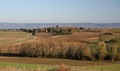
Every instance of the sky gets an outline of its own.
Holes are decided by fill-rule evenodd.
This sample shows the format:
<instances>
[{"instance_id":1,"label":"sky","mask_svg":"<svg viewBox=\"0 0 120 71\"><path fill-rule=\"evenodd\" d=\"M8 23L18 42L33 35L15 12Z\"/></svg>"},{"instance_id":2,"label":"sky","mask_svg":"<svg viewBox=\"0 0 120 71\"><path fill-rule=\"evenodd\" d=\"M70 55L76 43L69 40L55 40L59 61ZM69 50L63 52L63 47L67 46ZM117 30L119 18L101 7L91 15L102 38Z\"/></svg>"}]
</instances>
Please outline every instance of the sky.
<instances>
[{"instance_id":1,"label":"sky","mask_svg":"<svg viewBox=\"0 0 120 71\"><path fill-rule=\"evenodd\" d=\"M0 22L15 23L115 23L120 23L120 0L0 0Z\"/></svg>"}]
</instances>

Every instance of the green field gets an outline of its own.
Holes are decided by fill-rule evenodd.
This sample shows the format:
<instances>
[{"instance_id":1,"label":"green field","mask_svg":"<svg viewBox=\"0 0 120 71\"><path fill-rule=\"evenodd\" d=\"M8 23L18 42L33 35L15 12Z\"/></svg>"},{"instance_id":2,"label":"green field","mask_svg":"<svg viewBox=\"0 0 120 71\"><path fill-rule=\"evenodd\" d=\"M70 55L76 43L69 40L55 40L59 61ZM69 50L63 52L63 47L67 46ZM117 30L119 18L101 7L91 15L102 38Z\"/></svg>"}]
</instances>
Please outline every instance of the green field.
<instances>
[{"instance_id":1,"label":"green field","mask_svg":"<svg viewBox=\"0 0 120 71\"><path fill-rule=\"evenodd\" d=\"M18 66L20 68L33 69L38 69L36 68L44 69L48 69L46 70L51 69L57 69L58 67L58 65L47 65L33 64L24 64L16 63L12 63L0 62L0 67L10 67L8 66L17 67ZM102 65L88 66L68 66L72 69L73 69L77 68L78 70L83 69L97 70L103 69L111 71L119 71L120 69L120 64L113 64L111 65Z\"/></svg>"},{"instance_id":2,"label":"green field","mask_svg":"<svg viewBox=\"0 0 120 71\"><path fill-rule=\"evenodd\" d=\"M112 71L119 71L120 69L120 62L106 62L92 61L86 61L76 60L62 59L57 59L43 58L32 58L18 57L0 57L0 66L4 67L8 67L11 66L16 67L18 64L19 68L35 69L39 68L42 69L54 69L58 68L58 65L63 64L64 64L72 68L73 69L77 68L80 69L93 69L91 70L99 69L97 70L102 69L104 69Z\"/></svg>"},{"instance_id":3,"label":"green field","mask_svg":"<svg viewBox=\"0 0 120 71\"><path fill-rule=\"evenodd\" d=\"M113 28L108 30L111 32L116 33L120 33L120 28Z\"/></svg>"}]
</instances>

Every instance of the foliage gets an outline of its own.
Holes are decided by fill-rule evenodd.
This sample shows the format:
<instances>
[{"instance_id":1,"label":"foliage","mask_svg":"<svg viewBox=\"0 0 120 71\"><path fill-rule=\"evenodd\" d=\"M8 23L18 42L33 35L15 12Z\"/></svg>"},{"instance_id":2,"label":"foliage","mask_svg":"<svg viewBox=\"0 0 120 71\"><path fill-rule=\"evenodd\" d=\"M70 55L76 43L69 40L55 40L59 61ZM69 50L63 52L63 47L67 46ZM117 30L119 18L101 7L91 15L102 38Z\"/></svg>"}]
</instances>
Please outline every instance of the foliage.
<instances>
[{"instance_id":1,"label":"foliage","mask_svg":"<svg viewBox=\"0 0 120 71\"><path fill-rule=\"evenodd\" d=\"M108 47L107 47L105 42L101 41L97 44L94 44L94 47L93 45L91 46L84 46L79 44L81 43L75 42L68 42L58 41L60 42L53 40L55 41L47 40L41 40L39 41L31 41L23 43L20 47L21 47L20 50L20 52L21 56L34 57L38 57L53 58L63 58L68 59L83 60L98 60L96 59L102 60L106 59L107 60L111 59L111 58L115 60L119 60L120 59L115 57L118 56L119 56L118 53L118 48L117 50L116 46L112 46L114 47L108 49Z\"/></svg>"},{"instance_id":2,"label":"foliage","mask_svg":"<svg viewBox=\"0 0 120 71\"><path fill-rule=\"evenodd\" d=\"M54 35L68 35L72 34L72 28L66 27L59 27L58 25L55 27L47 28L46 27L45 32L47 31L48 33L52 33Z\"/></svg>"},{"instance_id":3,"label":"foliage","mask_svg":"<svg viewBox=\"0 0 120 71\"><path fill-rule=\"evenodd\" d=\"M117 48L119 48L115 45L113 45L111 51L111 57L112 61L114 61L118 53Z\"/></svg>"},{"instance_id":4,"label":"foliage","mask_svg":"<svg viewBox=\"0 0 120 71\"><path fill-rule=\"evenodd\" d=\"M103 42L99 42L98 55L99 60L103 60L105 57L107 53L106 46L107 45Z\"/></svg>"},{"instance_id":5,"label":"foliage","mask_svg":"<svg viewBox=\"0 0 120 71\"><path fill-rule=\"evenodd\" d=\"M109 32L105 32L104 35L113 35L113 33Z\"/></svg>"}]
</instances>

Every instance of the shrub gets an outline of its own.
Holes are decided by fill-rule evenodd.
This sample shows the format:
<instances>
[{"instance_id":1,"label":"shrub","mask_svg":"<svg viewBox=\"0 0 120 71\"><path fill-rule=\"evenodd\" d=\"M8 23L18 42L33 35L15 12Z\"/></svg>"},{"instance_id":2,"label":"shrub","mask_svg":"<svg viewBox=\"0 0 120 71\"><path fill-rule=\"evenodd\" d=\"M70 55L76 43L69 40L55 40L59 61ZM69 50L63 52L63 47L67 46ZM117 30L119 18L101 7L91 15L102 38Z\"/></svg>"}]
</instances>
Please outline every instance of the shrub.
<instances>
[{"instance_id":1,"label":"shrub","mask_svg":"<svg viewBox=\"0 0 120 71\"><path fill-rule=\"evenodd\" d=\"M107 45L103 42L99 42L98 55L99 60L103 60L105 57L107 53L106 46Z\"/></svg>"},{"instance_id":2,"label":"shrub","mask_svg":"<svg viewBox=\"0 0 120 71\"><path fill-rule=\"evenodd\" d=\"M118 52L117 49L118 47L115 45L113 45L111 51L110 55L111 53L111 57L112 61L114 61L116 57ZM118 54L118 56L119 56L119 55Z\"/></svg>"},{"instance_id":3,"label":"shrub","mask_svg":"<svg viewBox=\"0 0 120 71\"><path fill-rule=\"evenodd\" d=\"M114 34L110 32L106 32L106 33L103 34L105 35L112 35Z\"/></svg>"},{"instance_id":4,"label":"shrub","mask_svg":"<svg viewBox=\"0 0 120 71\"><path fill-rule=\"evenodd\" d=\"M92 56L91 53L91 51L89 47L84 47L82 51L82 59L84 60L85 59L86 60L90 60Z\"/></svg>"}]
</instances>

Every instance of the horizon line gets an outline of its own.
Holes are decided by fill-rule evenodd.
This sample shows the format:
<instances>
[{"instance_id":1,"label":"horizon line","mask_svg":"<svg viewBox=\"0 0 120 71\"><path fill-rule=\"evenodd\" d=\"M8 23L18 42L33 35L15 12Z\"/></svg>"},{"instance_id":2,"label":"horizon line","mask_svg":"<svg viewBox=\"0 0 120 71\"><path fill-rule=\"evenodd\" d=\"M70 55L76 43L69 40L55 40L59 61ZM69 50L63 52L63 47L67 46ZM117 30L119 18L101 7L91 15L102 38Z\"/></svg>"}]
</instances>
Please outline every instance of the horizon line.
<instances>
[{"instance_id":1,"label":"horizon line","mask_svg":"<svg viewBox=\"0 0 120 71\"><path fill-rule=\"evenodd\" d=\"M27 23L21 22L22 23L16 22L0 22L1 23L5 23L18 24L72 24L70 23L79 24L85 24L89 23L94 24L105 24L116 23L120 23L120 22L81 22L75 23L77 22L72 22L68 23L70 22L66 22L64 23L65 22L61 23L55 22L51 23L50 21L50 23L46 22L47 23L43 22L45 23L40 22L42 23L38 22L25 22Z\"/></svg>"}]
</instances>

